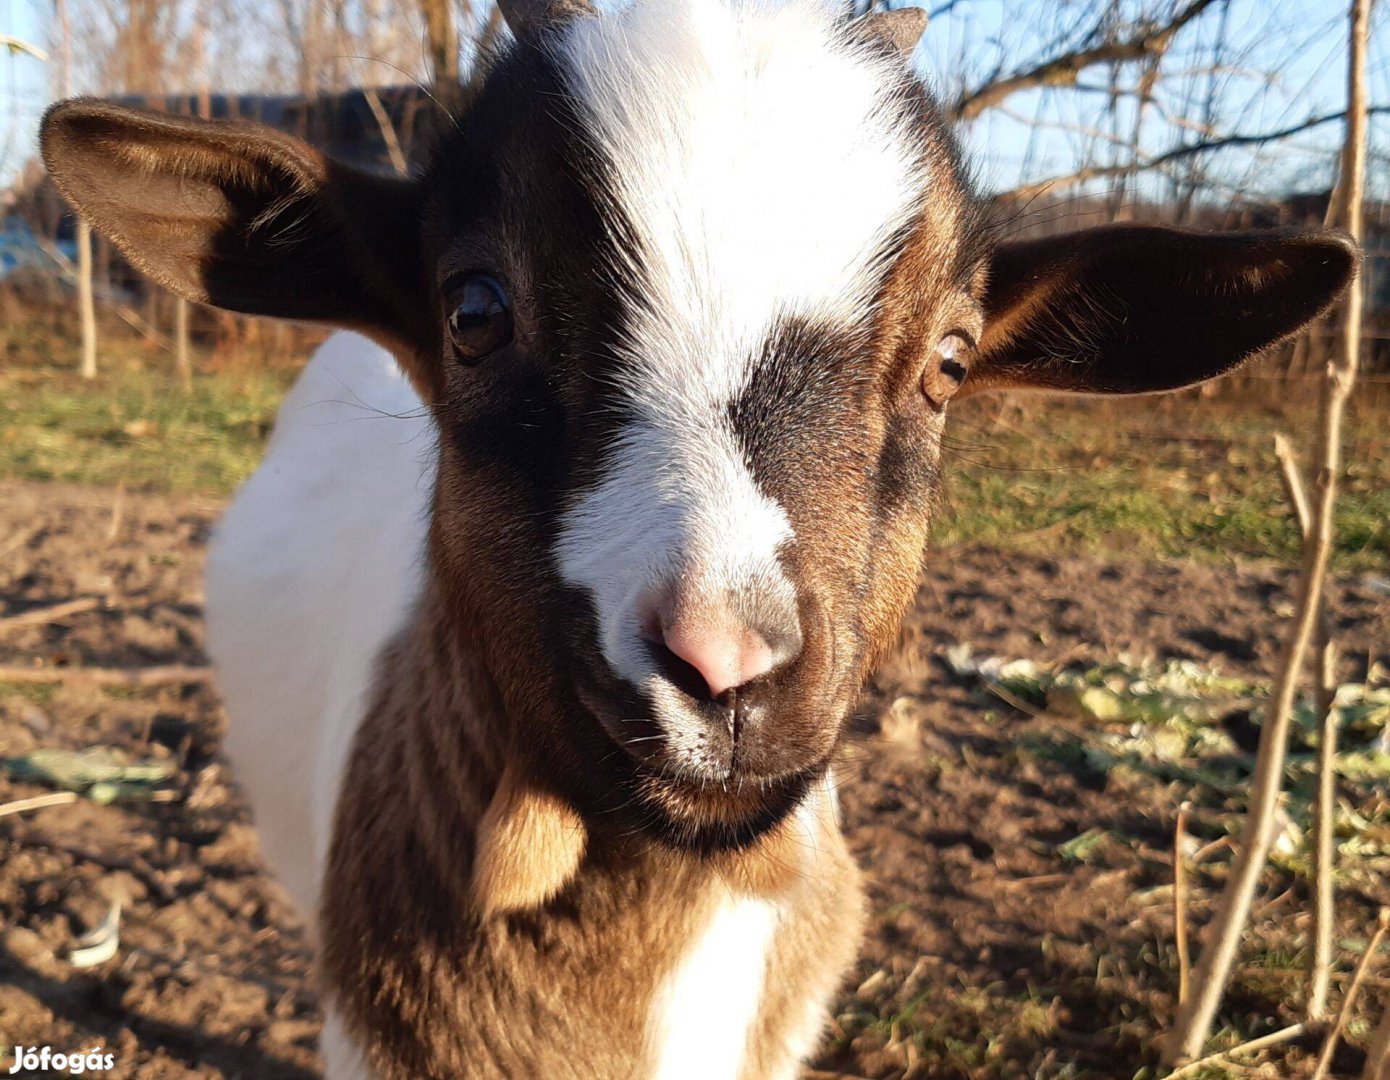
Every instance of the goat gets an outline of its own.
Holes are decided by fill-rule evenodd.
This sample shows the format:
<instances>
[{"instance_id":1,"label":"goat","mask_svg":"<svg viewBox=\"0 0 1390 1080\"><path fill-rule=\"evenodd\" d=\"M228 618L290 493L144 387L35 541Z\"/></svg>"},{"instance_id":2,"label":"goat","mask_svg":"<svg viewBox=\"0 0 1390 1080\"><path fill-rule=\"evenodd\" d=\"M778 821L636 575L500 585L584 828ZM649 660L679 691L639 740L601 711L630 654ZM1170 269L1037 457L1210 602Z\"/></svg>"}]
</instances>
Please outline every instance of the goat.
<instances>
[{"instance_id":1,"label":"goat","mask_svg":"<svg viewBox=\"0 0 1390 1080\"><path fill-rule=\"evenodd\" d=\"M829 1001L854 957L862 921L860 880L839 831L830 773L845 719L911 603L940 481L942 435L951 399L998 388L1146 395L1218 376L1321 314L1355 275L1357 250L1330 232L1202 234L1155 227L1105 227L1007 244L997 240L937 102L907 62L926 18L907 9L844 23L815 1L640 0L603 15L580 0L503 3L516 40L493 60L482 91L413 177L381 177L341 165L283 134L74 100L54 107L43 122L43 156L62 193L149 276L185 298L236 311L338 325L284 404L264 462L221 521L208 560L208 638L230 718L226 749L253 804L267 861L311 921L328 1003L323 1048L329 1077L767 1078L792 1076L818 1043Z\"/></svg>"}]
</instances>

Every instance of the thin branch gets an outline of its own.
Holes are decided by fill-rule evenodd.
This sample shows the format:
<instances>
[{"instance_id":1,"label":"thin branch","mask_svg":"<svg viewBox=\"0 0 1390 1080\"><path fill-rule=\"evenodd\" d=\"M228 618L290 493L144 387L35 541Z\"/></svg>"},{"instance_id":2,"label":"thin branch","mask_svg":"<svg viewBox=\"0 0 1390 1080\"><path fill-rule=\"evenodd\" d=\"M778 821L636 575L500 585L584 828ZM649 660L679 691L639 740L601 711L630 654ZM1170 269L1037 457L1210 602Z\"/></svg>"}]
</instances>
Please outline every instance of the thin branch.
<instances>
[{"instance_id":1,"label":"thin branch","mask_svg":"<svg viewBox=\"0 0 1390 1080\"><path fill-rule=\"evenodd\" d=\"M68 791L63 791L11 801L0 805L0 817L32 811L53 806L70 804L78 800L79 796L76 792Z\"/></svg>"},{"instance_id":2,"label":"thin branch","mask_svg":"<svg viewBox=\"0 0 1390 1080\"><path fill-rule=\"evenodd\" d=\"M1387 1002L1381 1021L1372 1037L1368 1050L1365 1068L1360 1080L1390 1080L1390 1002Z\"/></svg>"},{"instance_id":3,"label":"thin branch","mask_svg":"<svg viewBox=\"0 0 1390 1080\"><path fill-rule=\"evenodd\" d=\"M1199 1056L1224 993L1258 884L1276 834L1277 815L1294 702L1301 674L1322 610L1323 591L1334 538L1338 479L1342 471L1342 426L1346 406L1354 384L1359 359L1363 293L1359 283L1353 283L1346 295L1338 351L1328 366L1320 403L1317 442L1317 470L1311 529L1303 548L1302 568L1297 588L1296 611L1260 737L1249 807L1241 832L1240 846L1208 931L1207 944L1195 973L1193 996L1183 1004L1163 1046L1163 1063L1172 1066ZM1346 150L1341 178L1347 230L1358 243L1361 239L1366 155L1366 55L1370 0L1354 0L1350 16Z\"/></svg>"},{"instance_id":4,"label":"thin branch","mask_svg":"<svg viewBox=\"0 0 1390 1080\"><path fill-rule=\"evenodd\" d=\"M0 667L0 684L53 684L85 681L101 686L146 687L171 684L194 685L209 682L213 678L211 667L174 665L129 669L94 668L89 667L34 668L10 665Z\"/></svg>"},{"instance_id":5,"label":"thin branch","mask_svg":"<svg viewBox=\"0 0 1390 1080\"><path fill-rule=\"evenodd\" d=\"M25 53L42 62L48 62L50 58L44 50L29 42L14 36L6 34L0 34L0 48L8 49L12 54Z\"/></svg>"},{"instance_id":6,"label":"thin branch","mask_svg":"<svg viewBox=\"0 0 1390 1080\"><path fill-rule=\"evenodd\" d=\"M1196 1075L1213 1066L1221 1064L1236 1056L1242 1056L1298 1039L1317 1030L1316 1026L1303 1023L1298 1023L1239 1045L1230 1049L1209 1055L1173 1071L1166 1076L1164 1080L1173 1080Z\"/></svg>"},{"instance_id":7,"label":"thin branch","mask_svg":"<svg viewBox=\"0 0 1390 1080\"><path fill-rule=\"evenodd\" d=\"M1074 85L1082 71L1096 64L1137 60L1163 52L1178 31L1209 8L1217 0L1190 0L1192 1L1163 26L1148 26L1131 38L1067 52L1012 75L994 79L963 95L949 110L953 119L970 120L1018 92L1042 86L1052 87Z\"/></svg>"},{"instance_id":8,"label":"thin branch","mask_svg":"<svg viewBox=\"0 0 1390 1080\"><path fill-rule=\"evenodd\" d=\"M1190 953L1188 939L1188 890L1187 863L1185 851L1187 836L1187 818L1191 804L1185 801L1178 808L1174 842L1174 889L1173 893L1175 937L1179 969L1179 982L1178 999L1179 1005L1187 999L1189 991L1190 969Z\"/></svg>"},{"instance_id":9,"label":"thin branch","mask_svg":"<svg viewBox=\"0 0 1390 1080\"><path fill-rule=\"evenodd\" d=\"M1316 766L1316 792L1314 809L1314 940L1310 960L1310 976L1307 1012L1310 1019L1323 1019L1327 1014L1333 957L1335 920L1335 859L1336 855L1335 824L1336 794L1335 760L1337 751L1338 719L1334 705L1336 689L1337 647L1330 639L1330 626L1324 609L1318 628L1319 671L1315 697L1315 711L1320 727Z\"/></svg>"},{"instance_id":10,"label":"thin branch","mask_svg":"<svg viewBox=\"0 0 1390 1080\"><path fill-rule=\"evenodd\" d=\"M1288 439L1283 434L1279 433L1274 436L1275 453L1281 470L1281 477L1287 498L1294 512L1301 537L1306 539L1309 535L1312 527L1312 515L1297 462Z\"/></svg>"},{"instance_id":11,"label":"thin branch","mask_svg":"<svg viewBox=\"0 0 1390 1080\"><path fill-rule=\"evenodd\" d=\"M375 87L366 87L363 91L365 99L379 129L389 157L398 175L406 176L409 170L407 161L402 149L394 127Z\"/></svg>"},{"instance_id":12,"label":"thin branch","mask_svg":"<svg viewBox=\"0 0 1390 1080\"><path fill-rule=\"evenodd\" d=\"M65 853L76 859L89 862L108 870L129 872L137 877L164 903L171 902L176 896L176 892L163 875L139 855L125 855L93 848L47 832L31 824L16 834L15 839L26 846L41 846L51 850Z\"/></svg>"},{"instance_id":13,"label":"thin branch","mask_svg":"<svg viewBox=\"0 0 1390 1080\"><path fill-rule=\"evenodd\" d=\"M0 618L0 632L25 626L49 624L60 620L68 616L93 610L101 607L102 599L95 597L85 597L45 607L28 610L17 615Z\"/></svg>"},{"instance_id":14,"label":"thin branch","mask_svg":"<svg viewBox=\"0 0 1390 1080\"><path fill-rule=\"evenodd\" d=\"M1329 1074L1332 1060L1345 1025L1351 1014L1362 985L1390 925L1390 907L1381 911L1377 927L1355 971L1352 981L1345 994L1335 1022L1323 1045L1312 1080L1325 1080Z\"/></svg>"},{"instance_id":15,"label":"thin branch","mask_svg":"<svg viewBox=\"0 0 1390 1080\"><path fill-rule=\"evenodd\" d=\"M1296 124L1269 132L1236 134L1210 138L1174 147L1156 156L1120 165L1086 167L1069 174L1063 174L1013 189L999 195L1020 199L1033 197L1050 189L1074 186L1091 180L1127 176L1160 168L1198 154L1231 147L1263 145L1285 139L1323 125L1345 119L1346 111L1309 118ZM1390 115L1390 105L1378 105L1368 108L1369 116Z\"/></svg>"}]
</instances>

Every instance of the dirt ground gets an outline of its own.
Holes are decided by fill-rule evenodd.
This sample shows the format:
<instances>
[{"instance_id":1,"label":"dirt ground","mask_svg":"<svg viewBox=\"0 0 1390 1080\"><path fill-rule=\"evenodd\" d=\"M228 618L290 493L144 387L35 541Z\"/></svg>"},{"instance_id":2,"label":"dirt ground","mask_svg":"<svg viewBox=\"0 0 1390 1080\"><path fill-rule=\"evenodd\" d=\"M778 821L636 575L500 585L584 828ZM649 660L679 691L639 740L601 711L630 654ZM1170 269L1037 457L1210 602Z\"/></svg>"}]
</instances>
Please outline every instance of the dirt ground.
<instances>
[{"instance_id":1,"label":"dirt ground","mask_svg":"<svg viewBox=\"0 0 1390 1080\"><path fill-rule=\"evenodd\" d=\"M1108 659L1122 652L1215 663L1228 673L1257 676L1271 671L1290 601L1288 573L1266 567L1107 563L959 548L931 555L903 653L866 696L840 771L847 833L870 882L871 928L860 961L844 992L819 1069L848 1077L1134 1077L1154 1061L1154 1041L1174 1010L1171 829L1183 787L1079 769L1020 749L1068 722L1011 708L952 677L939 657L948 645L1049 662ZM171 801L99 806L88 800L0 818L0 1044L112 1051L120 1077L240 1077L292 1080L317 1076L317 1013L303 933L257 861L254 831L218 750L224 720L213 688L203 684L100 688L75 678L52 685L0 683L0 757L104 744L178 765ZM122 667L203 663L200 566L216 504L57 486L0 484L0 664ZM1248 1037L1294 1016L1308 903L1306 884L1286 871L1271 871L1222 1025ZM1390 658L1390 599L1365 578L1337 584L1335 611L1350 678ZM115 897L124 899L118 955L98 966L79 970L67 961L74 940L100 922ZM1377 886L1342 890L1343 937L1364 937L1376 906L1390 895ZM4 618L76 598L98 598L101 606L51 622L5 626ZM1096 828L1113 839L1084 859L1064 857L1058 847ZM1295 1075L1306 1069L1306 1046L1274 1060L1267 1075ZM51 789L0 779L0 805ZM1362 1061L1355 1031L1336 1071L1352 1076ZM1210 881L1202 879L1194 910L1199 919L1209 911Z\"/></svg>"}]
</instances>

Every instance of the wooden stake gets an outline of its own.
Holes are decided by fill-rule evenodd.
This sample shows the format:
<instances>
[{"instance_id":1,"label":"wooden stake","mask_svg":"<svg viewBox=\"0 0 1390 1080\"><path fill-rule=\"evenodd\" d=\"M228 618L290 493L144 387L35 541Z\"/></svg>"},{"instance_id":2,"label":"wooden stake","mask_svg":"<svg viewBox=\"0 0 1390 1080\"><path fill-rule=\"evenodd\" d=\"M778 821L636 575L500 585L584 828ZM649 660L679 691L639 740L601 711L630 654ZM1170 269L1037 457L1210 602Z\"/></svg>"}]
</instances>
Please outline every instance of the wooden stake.
<instances>
[{"instance_id":1,"label":"wooden stake","mask_svg":"<svg viewBox=\"0 0 1390 1080\"><path fill-rule=\"evenodd\" d=\"M1179 983L1178 998L1179 1004L1187 1000L1189 994L1190 972L1190 954L1188 940L1188 880L1185 850L1187 817L1191 804L1185 801L1178 809L1174 843L1174 917L1176 946L1179 965Z\"/></svg>"}]
</instances>

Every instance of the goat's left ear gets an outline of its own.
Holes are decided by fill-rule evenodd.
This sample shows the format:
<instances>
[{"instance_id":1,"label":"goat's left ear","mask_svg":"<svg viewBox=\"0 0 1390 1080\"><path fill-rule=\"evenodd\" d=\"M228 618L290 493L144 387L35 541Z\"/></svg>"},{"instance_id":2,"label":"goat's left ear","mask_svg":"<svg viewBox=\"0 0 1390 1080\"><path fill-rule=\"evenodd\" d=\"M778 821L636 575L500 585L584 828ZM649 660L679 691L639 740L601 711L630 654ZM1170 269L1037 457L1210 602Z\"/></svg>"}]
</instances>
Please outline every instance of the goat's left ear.
<instances>
[{"instance_id":1,"label":"goat's left ear","mask_svg":"<svg viewBox=\"0 0 1390 1080\"><path fill-rule=\"evenodd\" d=\"M999 388L1030 388L1070 392L1127 394L1173 390L1223 374L1323 313L1353 278L1360 256L1353 242L1331 231L1204 234L1162 227L1109 226L999 246L990 265L983 335L964 388L969 392Z\"/></svg>"},{"instance_id":2,"label":"goat's left ear","mask_svg":"<svg viewBox=\"0 0 1390 1080\"><path fill-rule=\"evenodd\" d=\"M248 314L325 322L360 330L401 355L416 347L412 337L434 323L421 310L418 191L413 181L372 175L334 162L298 140L257 125L208 122L118 106L97 100L77 99L54 106L43 119L41 141L44 160L61 193L142 272L184 298Z\"/></svg>"}]
</instances>

